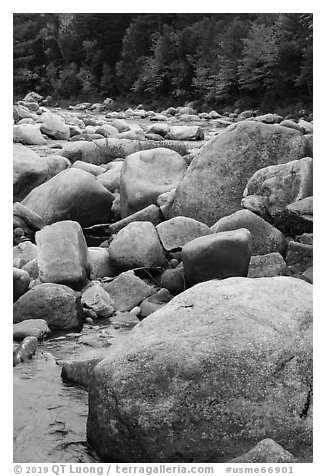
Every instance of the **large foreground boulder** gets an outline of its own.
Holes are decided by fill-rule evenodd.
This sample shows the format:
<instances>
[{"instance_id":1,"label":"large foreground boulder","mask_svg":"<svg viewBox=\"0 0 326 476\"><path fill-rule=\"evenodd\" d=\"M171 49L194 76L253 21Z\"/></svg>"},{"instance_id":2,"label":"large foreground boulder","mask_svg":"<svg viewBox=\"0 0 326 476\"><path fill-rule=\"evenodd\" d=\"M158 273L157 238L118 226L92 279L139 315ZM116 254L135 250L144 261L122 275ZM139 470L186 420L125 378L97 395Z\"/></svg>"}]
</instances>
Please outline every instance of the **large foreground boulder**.
<instances>
[{"instance_id":1,"label":"large foreground boulder","mask_svg":"<svg viewBox=\"0 0 326 476\"><path fill-rule=\"evenodd\" d=\"M277 125L270 125L252 121L243 121L229 127L202 147L191 163L184 177L177 188L173 209L174 215L185 215L203 222L211 226L220 218L239 210L244 189L248 181L255 172L264 167L292 161L306 156L307 143L305 137L297 131Z\"/></svg>"},{"instance_id":2,"label":"large foreground boulder","mask_svg":"<svg viewBox=\"0 0 326 476\"><path fill-rule=\"evenodd\" d=\"M99 223L105 223L109 220L111 212L110 210L114 197L110 192L97 181L95 176L88 172L75 168L71 168L61 172L45 183L31 191L22 203L42 217L44 224L51 224L58 221L65 220L71 220L79 222L81 225L87 227Z\"/></svg>"},{"instance_id":3,"label":"large foreground boulder","mask_svg":"<svg viewBox=\"0 0 326 476\"><path fill-rule=\"evenodd\" d=\"M13 150L13 201L20 201L28 195L30 191L47 180L49 172L48 164L45 159L39 156L27 147L22 145L14 145Z\"/></svg>"},{"instance_id":4,"label":"large foreground boulder","mask_svg":"<svg viewBox=\"0 0 326 476\"><path fill-rule=\"evenodd\" d=\"M184 292L135 327L128 338L95 368L90 386L87 431L88 440L103 462L118 461L127 463L190 462L225 462L248 451L261 439L272 438L302 461L303 455L312 443L311 414L312 343L311 323L312 319L312 285L292 277L257 278L230 278L223 281L215 280L200 284Z\"/></svg>"},{"instance_id":5,"label":"large foreground boulder","mask_svg":"<svg viewBox=\"0 0 326 476\"><path fill-rule=\"evenodd\" d=\"M121 216L123 218L151 204L155 204L158 196L163 193L175 188L183 176L187 167L186 163L182 156L176 152L165 148L159 148L150 150L138 152L130 155L125 159L121 172L120 181L121 205Z\"/></svg>"},{"instance_id":6,"label":"large foreground boulder","mask_svg":"<svg viewBox=\"0 0 326 476\"><path fill-rule=\"evenodd\" d=\"M22 296L14 303L13 310L13 318L14 324L29 319L44 319L47 323L50 329L55 331L60 330L81 330L83 317L82 308L80 302L80 297L71 289L64 285L49 283L43 283L32 288Z\"/></svg>"}]
</instances>

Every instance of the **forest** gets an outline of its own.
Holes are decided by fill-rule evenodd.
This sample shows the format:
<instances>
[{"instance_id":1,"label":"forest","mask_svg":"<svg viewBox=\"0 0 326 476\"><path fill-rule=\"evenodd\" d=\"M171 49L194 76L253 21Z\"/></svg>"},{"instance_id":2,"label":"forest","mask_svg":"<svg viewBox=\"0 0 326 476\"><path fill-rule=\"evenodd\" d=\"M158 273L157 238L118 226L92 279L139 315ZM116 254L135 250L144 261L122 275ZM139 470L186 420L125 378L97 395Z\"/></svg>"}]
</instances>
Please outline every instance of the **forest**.
<instances>
[{"instance_id":1,"label":"forest","mask_svg":"<svg viewBox=\"0 0 326 476\"><path fill-rule=\"evenodd\" d=\"M89 13L14 13L13 18L13 51L14 99L21 99L28 91L34 91L44 96L50 96L57 101L98 101L110 96L123 106L140 103L154 107L167 107L193 101L202 108L208 107L223 108L233 107L242 109L252 107L275 112L281 108L302 107L312 110L313 78L313 15L305 13L208 13Z\"/></svg>"}]
</instances>

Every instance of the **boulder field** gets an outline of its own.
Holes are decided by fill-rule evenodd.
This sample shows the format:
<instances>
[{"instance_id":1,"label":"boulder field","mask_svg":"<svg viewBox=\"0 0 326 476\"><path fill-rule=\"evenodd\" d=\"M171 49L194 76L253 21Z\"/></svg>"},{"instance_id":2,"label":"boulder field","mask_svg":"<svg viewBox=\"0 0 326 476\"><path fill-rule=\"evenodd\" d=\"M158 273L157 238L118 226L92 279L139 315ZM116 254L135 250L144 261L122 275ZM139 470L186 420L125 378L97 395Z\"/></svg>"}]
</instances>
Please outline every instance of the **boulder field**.
<instances>
[{"instance_id":1,"label":"boulder field","mask_svg":"<svg viewBox=\"0 0 326 476\"><path fill-rule=\"evenodd\" d=\"M89 412L87 422L87 441L102 461L131 463L172 462L257 462L261 463L310 462L312 457L312 294L313 272L313 196L312 121L250 111L198 113L188 106L158 112L137 108L114 112L112 99L100 104L83 103L63 109L47 107L38 94L33 93L14 107L13 196L13 338L15 342L14 365L22 365L39 352L38 341L65 336L79 340L81 351L62 364L62 379L82 386L89 391ZM121 330L121 341L112 347L107 329ZM94 340L83 334L86 328L98 333ZM92 347L89 352L82 351L84 344Z\"/></svg>"}]
</instances>

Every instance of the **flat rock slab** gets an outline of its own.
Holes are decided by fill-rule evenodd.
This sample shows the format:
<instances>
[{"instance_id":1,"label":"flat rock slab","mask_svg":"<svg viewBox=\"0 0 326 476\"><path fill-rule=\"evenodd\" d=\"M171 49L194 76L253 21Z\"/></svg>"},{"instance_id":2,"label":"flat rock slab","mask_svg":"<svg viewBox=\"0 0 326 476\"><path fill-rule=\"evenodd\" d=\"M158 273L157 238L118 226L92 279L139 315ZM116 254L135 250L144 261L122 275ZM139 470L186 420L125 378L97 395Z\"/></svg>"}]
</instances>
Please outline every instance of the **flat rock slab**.
<instances>
[{"instance_id":1,"label":"flat rock slab","mask_svg":"<svg viewBox=\"0 0 326 476\"><path fill-rule=\"evenodd\" d=\"M155 289L136 276L131 270L120 274L119 276L109 283L104 283L103 286L113 300L115 309L119 311L129 311L139 304L143 300L154 293Z\"/></svg>"},{"instance_id":2,"label":"flat rock slab","mask_svg":"<svg viewBox=\"0 0 326 476\"><path fill-rule=\"evenodd\" d=\"M161 243L166 251L170 251L181 248L187 243L198 237L210 234L212 233L207 225L187 217L176 217L163 222L156 227Z\"/></svg>"},{"instance_id":3,"label":"flat rock slab","mask_svg":"<svg viewBox=\"0 0 326 476\"><path fill-rule=\"evenodd\" d=\"M29 320L22 321L13 325L13 340L20 341L29 336L33 336L38 339L42 339L52 332L51 331L48 326L46 321L43 319L27 319Z\"/></svg>"}]
</instances>

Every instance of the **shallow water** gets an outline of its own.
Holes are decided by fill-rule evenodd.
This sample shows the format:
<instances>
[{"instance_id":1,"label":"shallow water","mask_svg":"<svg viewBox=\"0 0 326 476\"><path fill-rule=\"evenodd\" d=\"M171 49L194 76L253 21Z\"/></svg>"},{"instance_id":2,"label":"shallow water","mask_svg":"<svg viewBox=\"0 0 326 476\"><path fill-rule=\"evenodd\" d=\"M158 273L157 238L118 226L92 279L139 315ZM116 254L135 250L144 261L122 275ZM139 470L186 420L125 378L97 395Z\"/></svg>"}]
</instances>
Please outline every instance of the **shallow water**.
<instances>
[{"instance_id":1,"label":"shallow water","mask_svg":"<svg viewBox=\"0 0 326 476\"><path fill-rule=\"evenodd\" d=\"M60 462L94 462L98 461L95 454L88 448L86 441L86 425L88 410L88 394L85 390L63 382L61 378L61 366L56 361L68 359L78 355L79 351L84 351L86 346L79 342L80 338L77 335L50 339L40 343L36 354L30 361L19 364L13 370L13 390L14 400L13 404L14 422L14 462L41 462L45 463ZM125 338L130 329L115 329L111 327L107 327L110 333L110 346L108 350ZM82 335L92 337L98 335L98 330L84 328Z\"/></svg>"}]
</instances>

